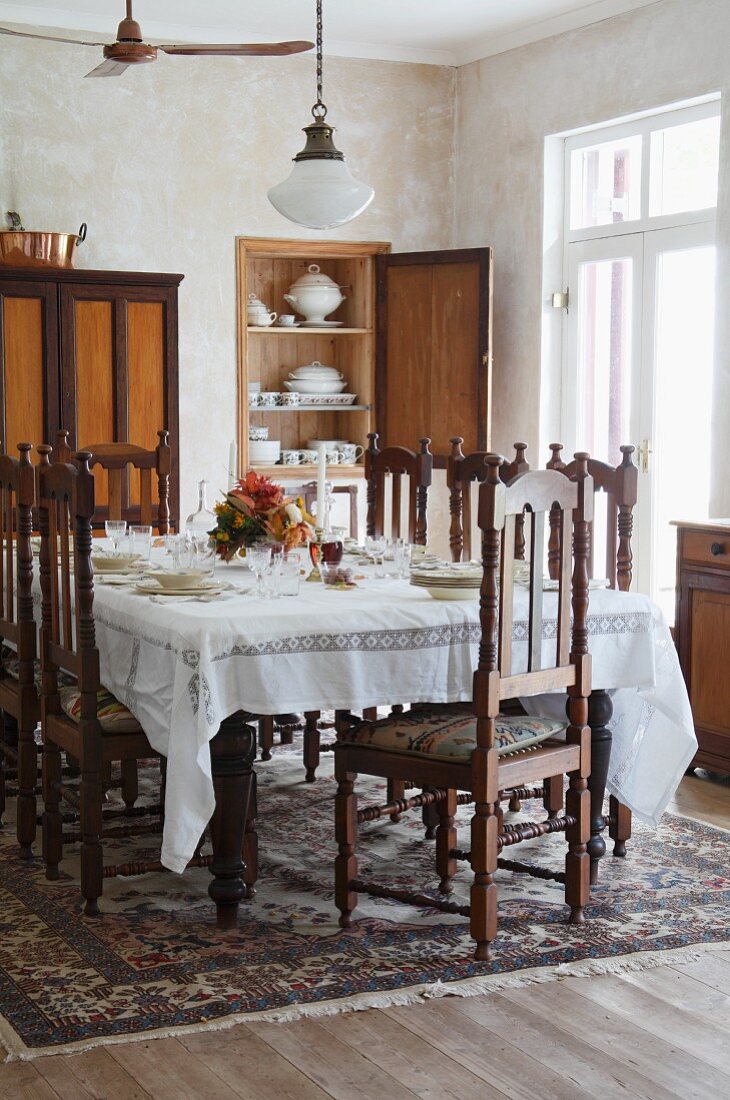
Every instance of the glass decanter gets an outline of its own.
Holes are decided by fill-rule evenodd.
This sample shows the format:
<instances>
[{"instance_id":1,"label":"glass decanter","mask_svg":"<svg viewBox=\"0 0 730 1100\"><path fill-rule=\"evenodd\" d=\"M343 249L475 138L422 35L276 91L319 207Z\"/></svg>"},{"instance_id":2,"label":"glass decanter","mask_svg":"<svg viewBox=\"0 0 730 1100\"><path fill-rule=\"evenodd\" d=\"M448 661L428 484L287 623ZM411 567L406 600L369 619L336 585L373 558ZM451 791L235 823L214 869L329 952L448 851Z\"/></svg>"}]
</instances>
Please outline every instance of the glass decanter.
<instances>
[{"instance_id":1,"label":"glass decanter","mask_svg":"<svg viewBox=\"0 0 730 1100\"><path fill-rule=\"evenodd\" d=\"M217 519L215 513L208 508L207 499L207 493L209 482L202 479L198 484L198 509L187 517L185 525L185 532L195 536L208 534L216 527Z\"/></svg>"}]
</instances>

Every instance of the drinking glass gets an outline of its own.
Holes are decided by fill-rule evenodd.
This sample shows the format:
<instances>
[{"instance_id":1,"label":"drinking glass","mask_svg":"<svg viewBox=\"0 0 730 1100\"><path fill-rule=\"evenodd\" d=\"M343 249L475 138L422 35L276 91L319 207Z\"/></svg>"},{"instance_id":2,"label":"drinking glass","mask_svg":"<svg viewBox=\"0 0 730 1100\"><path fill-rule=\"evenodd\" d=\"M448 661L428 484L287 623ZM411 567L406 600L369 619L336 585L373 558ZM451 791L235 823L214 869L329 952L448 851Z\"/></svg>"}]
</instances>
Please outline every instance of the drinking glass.
<instances>
[{"instance_id":1,"label":"drinking glass","mask_svg":"<svg viewBox=\"0 0 730 1100\"><path fill-rule=\"evenodd\" d=\"M119 543L126 533L127 529L127 522L123 520L107 520L105 523L105 534L112 544L112 551L114 555L118 554Z\"/></svg>"},{"instance_id":2,"label":"drinking glass","mask_svg":"<svg viewBox=\"0 0 730 1100\"><path fill-rule=\"evenodd\" d=\"M152 537L152 527L145 525L134 525L130 527L130 552L135 555L138 555L140 560L144 562L149 562L151 553Z\"/></svg>"},{"instance_id":3,"label":"drinking glass","mask_svg":"<svg viewBox=\"0 0 730 1100\"><path fill-rule=\"evenodd\" d=\"M214 574L217 554L217 544L215 539L209 536L196 535L191 538L193 553L193 563L194 567L212 578Z\"/></svg>"},{"instance_id":4,"label":"drinking glass","mask_svg":"<svg viewBox=\"0 0 730 1100\"><path fill-rule=\"evenodd\" d=\"M252 547L247 549L246 556L246 560L255 576L257 581L257 588L256 595L263 598L266 594L264 589L263 578L265 571L270 568L271 560L271 546L265 546L263 547Z\"/></svg>"},{"instance_id":5,"label":"drinking glass","mask_svg":"<svg viewBox=\"0 0 730 1100\"><path fill-rule=\"evenodd\" d=\"M343 553L343 542L329 535L325 535L321 547L321 557L323 562L330 564L339 564L342 559Z\"/></svg>"},{"instance_id":6,"label":"drinking glass","mask_svg":"<svg viewBox=\"0 0 730 1100\"><path fill-rule=\"evenodd\" d=\"M296 596L299 594L300 576L300 559L294 560L290 557L286 557L281 563L279 567L278 586L278 595L282 597L289 596Z\"/></svg>"},{"instance_id":7,"label":"drinking glass","mask_svg":"<svg viewBox=\"0 0 730 1100\"><path fill-rule=\"evenodd\" d=\"M375 538L367 535L365 542L365 551L369 558L373 561L374 567L374 574L376 578L380 578L384 577L384 557L387 544L387 540L382 536Z\"/></svg>"},{"instance_id":8,"label":"drinking glass","mask_svg":"<svg viewBox=\"0 0 730 1100\"><path fill-rule=\"evenodd\" d=\"M188 535L184 533L167 536L167 549L172 558L172 566L176 569L187 569L191 567L193 560L193 546L192 541Z\"/></svg>"},{"instance_id":9,"label":"drinking glass","mask_svg":"<svg viewBox=\"0 0 730 1100\"><path fill-rule=\"evenodd\" d=\"M398 539L394 547L394 561L398 578L404 579L410 576L411 553L411 547L409 543L404 540Z\"/></svg>"}]
</instances>

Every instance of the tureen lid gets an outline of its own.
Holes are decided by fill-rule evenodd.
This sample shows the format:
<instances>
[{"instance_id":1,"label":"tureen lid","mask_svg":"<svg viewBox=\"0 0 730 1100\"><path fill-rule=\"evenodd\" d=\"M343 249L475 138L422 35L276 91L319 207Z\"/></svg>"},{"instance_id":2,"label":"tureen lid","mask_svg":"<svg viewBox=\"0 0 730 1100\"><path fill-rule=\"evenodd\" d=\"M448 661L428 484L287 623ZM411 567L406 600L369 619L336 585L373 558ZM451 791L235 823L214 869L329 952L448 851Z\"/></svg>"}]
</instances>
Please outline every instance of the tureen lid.
<instances>
[{"instance_id":1,"label":"tureen lid","mask_svg":"<svg viewBox=\"0 0 730 1100\"><path fill-rule=\"evenodd\" d=\"M327 366L318 361L313 361L312 363L300 366L290 372L290 377L317 376L323 377L334 376L339 378L343 377L339 371L332 367Z\"/></svg>"},{"instance_id":2,"label":"tureen lid","mask_svg":"<svg viewBox=\"0 0 730 1100\"><path fill-rule=\"evenodd\" d=\"M312 286L340 287L340 285L323 272L317 264L309 264L307 273L299 277L290 287L290 291Z\"/></svg>"}]
</instances>

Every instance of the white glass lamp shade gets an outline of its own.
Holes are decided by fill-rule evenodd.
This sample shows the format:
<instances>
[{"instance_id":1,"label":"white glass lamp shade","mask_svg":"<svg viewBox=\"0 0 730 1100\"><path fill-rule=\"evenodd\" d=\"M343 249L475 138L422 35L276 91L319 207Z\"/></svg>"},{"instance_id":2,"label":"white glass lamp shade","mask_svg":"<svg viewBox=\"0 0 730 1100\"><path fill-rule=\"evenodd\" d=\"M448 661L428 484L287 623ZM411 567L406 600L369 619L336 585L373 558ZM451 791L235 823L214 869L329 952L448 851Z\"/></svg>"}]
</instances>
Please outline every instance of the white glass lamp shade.
<instances>
[{"instance_id":1,"label":"white glass lamp shade","mask_svg":"<svg viewBox=\"0 0 730 1100\"><path fill-rule=\"evenodd\" d=\"M292 171L288 178L268 191L268 197L273 206L285 217L300 225L316 229L330 229L350 221L361 214L371 202L374 196L373 188L354 179L344 161L340 159L309 159L295 161Z\"/></svg>"}]
</instances>

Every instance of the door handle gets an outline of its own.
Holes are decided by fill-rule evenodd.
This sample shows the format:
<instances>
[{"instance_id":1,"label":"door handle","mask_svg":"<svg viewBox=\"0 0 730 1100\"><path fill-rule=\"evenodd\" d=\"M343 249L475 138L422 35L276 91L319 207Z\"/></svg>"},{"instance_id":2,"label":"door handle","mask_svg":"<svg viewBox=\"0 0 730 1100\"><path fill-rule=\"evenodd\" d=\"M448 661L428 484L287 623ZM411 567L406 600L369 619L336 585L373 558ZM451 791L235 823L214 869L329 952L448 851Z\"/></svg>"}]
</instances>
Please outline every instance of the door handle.
<instances>
[{"instance_id":1,"label":"door handle","mask_svg":"<svg viewBox=\"0 0 730 1100\"><path fill-rule=\"evenodd\" d=\"M649 456L653 454L653 451L650 445L651 441L645 438L637 447L637 458L639 462L639 467L642 473L649 473Z\"/></svg>"}]
</instances>

